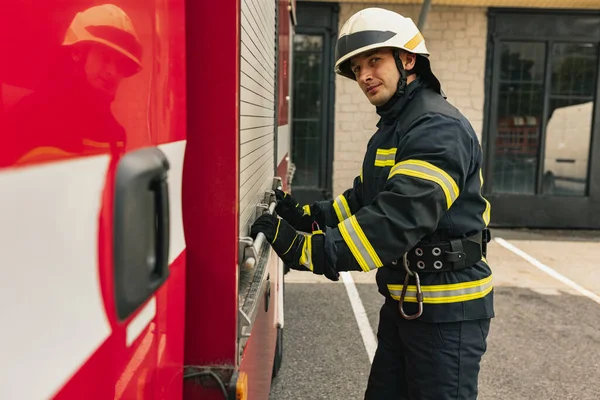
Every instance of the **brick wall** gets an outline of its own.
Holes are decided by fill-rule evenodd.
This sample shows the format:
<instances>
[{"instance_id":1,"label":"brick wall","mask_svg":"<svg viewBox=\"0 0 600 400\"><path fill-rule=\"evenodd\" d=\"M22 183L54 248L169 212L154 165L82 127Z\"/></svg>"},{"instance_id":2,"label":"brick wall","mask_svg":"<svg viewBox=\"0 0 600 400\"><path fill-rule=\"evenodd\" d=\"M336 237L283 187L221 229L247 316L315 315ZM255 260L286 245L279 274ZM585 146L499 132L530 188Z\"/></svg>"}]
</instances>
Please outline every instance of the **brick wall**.
<instances>
[{"instance_id":1,"label":"brick wall","mask_svg":"<svg viewBox=\"0 0 600 400\"><path fill-rule=\"evenodd\" d=\"M429 50L432 69L441 82L449 101L459 109L469 119L480 139L483 121L484 79L487 26L486 8L464 7L444 7L435 5L431 6L423 33ZM379 118L372 106L354 81L336 76L336 89L333 173L333 191L334 197L352 185L353 180L360 172L362 161L368 140L376 130L376 124ZM418 21L420 5L401 5L352 3L340 4L340 27L354 13L364 8L371 7L387 8Z\"/></svg>"}]
</instances>

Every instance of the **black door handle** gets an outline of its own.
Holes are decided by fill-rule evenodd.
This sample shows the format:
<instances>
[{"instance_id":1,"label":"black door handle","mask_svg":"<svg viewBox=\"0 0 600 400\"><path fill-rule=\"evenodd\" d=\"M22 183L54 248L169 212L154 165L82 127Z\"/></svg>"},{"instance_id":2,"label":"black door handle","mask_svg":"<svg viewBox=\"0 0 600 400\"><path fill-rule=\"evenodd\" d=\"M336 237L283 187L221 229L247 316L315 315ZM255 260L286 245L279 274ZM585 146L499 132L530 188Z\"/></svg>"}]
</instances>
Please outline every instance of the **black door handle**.
<instances>
[{"instance_id":1,"label":"black door handle","mask_svg":"<svg viewBox=\"0 0 600 400\"><path fill-rule=\"evenodd\" d=\"M124 320L149 298L165 281L169 275L168 262L169 240L169 204L167 174L169 167L168 159L160 149L153 147L138 150L127 154L118 162L115 184L113 231L114 275L117 314L120 320Z\"/></svg>"}]
</instances>

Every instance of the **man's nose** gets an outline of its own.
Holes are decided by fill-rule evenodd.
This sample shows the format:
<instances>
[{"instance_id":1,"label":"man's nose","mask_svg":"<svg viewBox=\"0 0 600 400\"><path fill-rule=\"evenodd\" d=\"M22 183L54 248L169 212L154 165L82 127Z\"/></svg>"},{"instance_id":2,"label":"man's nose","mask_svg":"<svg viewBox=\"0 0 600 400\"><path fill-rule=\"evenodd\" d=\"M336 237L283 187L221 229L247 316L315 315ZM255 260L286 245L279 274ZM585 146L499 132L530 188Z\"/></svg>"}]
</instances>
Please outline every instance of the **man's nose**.
<instances>
[{"instance_id":1,"label":"man's nose","mask_svg":"<svg viewBox=\"0 0 600 400\"><path fill-rule=\"evenodd\" d=\"M371 68L367 68L361 68L360 71L358 79L359 82L366 83L372 80L372 72Z\"/></svg>"}]
</instances>

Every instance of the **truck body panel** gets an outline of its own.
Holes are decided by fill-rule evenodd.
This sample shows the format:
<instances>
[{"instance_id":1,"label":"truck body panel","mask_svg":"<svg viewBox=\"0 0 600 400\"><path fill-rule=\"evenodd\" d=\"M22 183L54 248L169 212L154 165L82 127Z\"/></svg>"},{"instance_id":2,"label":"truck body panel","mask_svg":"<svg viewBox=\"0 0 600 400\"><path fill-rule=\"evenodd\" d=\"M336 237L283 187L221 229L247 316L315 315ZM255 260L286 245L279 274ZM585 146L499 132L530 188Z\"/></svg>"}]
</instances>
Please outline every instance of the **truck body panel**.
<instances>
[{"instance_id":1,"label":"truck body panel","mask_svg":"<svg viewBox=\"0 0 600 400\"><path fill-rule=\"evenodd\" d=\"M269 192L282 174L281 187L288 188L289 154L289 43L293 29L289 0L186 1L182 0L115 0L110 4L94 0L17 0L0 4L0 49L6 58L0 67L0 183L5 190L0 202L0 257L9 274L0 286L1 319L14 322L0 335L0 352L7 367L0 381L0 398L172 399L224 397L218 381L201 372L212 371L230 396L241 377L248 382L244 394L250 398L268 398L279 331L283 328L282 265L266 242L256 249L247 237L261 203L274 207ZM254 254L255 264L249 263L248 254Z\"/></svg>"}]
</instances>

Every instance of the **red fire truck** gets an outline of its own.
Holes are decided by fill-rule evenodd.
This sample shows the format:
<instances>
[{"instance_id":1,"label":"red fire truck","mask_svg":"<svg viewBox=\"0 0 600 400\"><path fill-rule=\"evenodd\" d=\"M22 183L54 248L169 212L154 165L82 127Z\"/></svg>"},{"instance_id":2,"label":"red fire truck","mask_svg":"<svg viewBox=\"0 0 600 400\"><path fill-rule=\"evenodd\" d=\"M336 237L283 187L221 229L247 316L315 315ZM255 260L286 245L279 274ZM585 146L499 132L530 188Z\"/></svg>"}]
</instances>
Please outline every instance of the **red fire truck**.
<instances>
[{"instance_id":1,"label":"red fire truck","mask_svg":"<svg viewBox=\"0 0 600 400\"><path fill-rule=\"evenodd\" d=\"M289 189L289 91L295 0L103 0L14 0L0 2L0 188L0 257L4 274L0 282L0 316L4 326L0 335L0 399L193 399L267 399L272 378L281 366L283 322L283 266L261 235L253 242L248 229L258 214L274 211L274 187Z\"/></svg>"}]
</instances>

